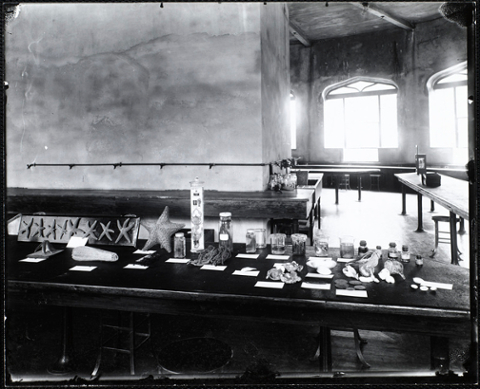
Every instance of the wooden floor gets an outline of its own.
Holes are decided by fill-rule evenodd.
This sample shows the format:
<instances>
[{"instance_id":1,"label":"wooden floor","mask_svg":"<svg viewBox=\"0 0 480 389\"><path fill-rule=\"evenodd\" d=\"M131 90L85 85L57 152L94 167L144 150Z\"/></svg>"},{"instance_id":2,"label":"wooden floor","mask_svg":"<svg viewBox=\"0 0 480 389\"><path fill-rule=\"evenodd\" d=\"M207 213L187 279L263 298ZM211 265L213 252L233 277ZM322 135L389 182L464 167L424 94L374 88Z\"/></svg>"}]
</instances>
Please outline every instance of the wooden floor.
<instances>
[{"instance_id":1,"label":"wooden floor","mask_svg":"<svg viewBox=\"0 0 480 389\"><path fill-rule=\"evenodd\" d=\"M313 376L319 372L319 361L312 358L315 352L318 328L311 326L296 326L265 322L253 324L239 321L170 316L152 315L152 339L137 351L136 376L129 376L127 357L109 352L105 353L100 376L96 382L126 382L146 385L172 383L172 374L162 368L159 354L162 348L180 340L197 337L218 339L231 347L232 355L226 364L214 370L206 378L233 377L235 383L266 383L283 378L295 378L299 382L308 375ZM62 308L50 307L24 307L9 313L7 320L7 355L6 363L10 381L14 383L32 384L41 383L58 384L91 382L90 373L94 367L98 349L98 333L100 312L86 309L74 310L74 345L77 358L76 372L68 375L53 375L48 373L48 368L61 352L58 340L61 333ZM353 190L340 192L340 205L334 205L334 191L326 189L322 198L322 230L330 236L332 246L339 236L349 234L358 239L365 239L370 247L379 244L385 247L393 240L409 245L412 251L427 256L433 246L433 225L430 212L424 212L424 233L413 232L416 228L416 196L408 197L408 216L401 216L401 194L383 193L364 191L361 202L357 202L357 193ZM430 339L424 336L399 334L387 332L360 331L361 336L369 342L363 348L365 358L371 365L371 369L363 369L355 355L353 333L332 330L333 371L346 374L355 373L360 375L367 372L412 372L430 369ZM463 372L469 344L469 334L459 334L459 338L450 339L450 364L452 371ZM460 248L465 254L464 266L468 264L468 234L459 235ZM447 245L440 248L435 260L449 262L449 249ZM176 374L173 378L176 382L181 382L182 374ZM442 214L443 210L438 207L435 214ZM424 210L431 209L426 201Z\"/></svg>"}]
</instances>

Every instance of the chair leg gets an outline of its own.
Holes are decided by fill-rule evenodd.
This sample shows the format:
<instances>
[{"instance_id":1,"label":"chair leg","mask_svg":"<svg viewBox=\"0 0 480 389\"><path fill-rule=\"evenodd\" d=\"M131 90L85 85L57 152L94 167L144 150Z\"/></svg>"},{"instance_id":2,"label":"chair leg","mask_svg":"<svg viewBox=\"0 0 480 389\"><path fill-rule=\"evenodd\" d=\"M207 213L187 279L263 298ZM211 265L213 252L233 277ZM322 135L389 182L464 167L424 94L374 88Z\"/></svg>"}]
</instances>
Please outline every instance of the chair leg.
<instances>
[{"instance_id":1,"label":"chair leg","mask_svg":"<svg viewBox=\"0 0 480 389\"><path fill-rule=\"evenodd\" d=\"M362 364L363 368L369 368L372 366L371 365L367 363L363 355L362 349L361 345L367 343L366 341L361 338L357 329L356 328L352 331L354 331L354 338L356 353L358 358Z\"/></svg>"},{"instance_id":2,"label":"chair leg","mask_svg":"<svg viewBox=\"0 0 480 389\"><path fill-rule=\"evenodd\" d=\"M129 337L130 359L130 373L131 375L135 375L135 337L136 330L135 328L134 313L132 312L129 313L130 329Z\"/></svg>"}]
</instances>

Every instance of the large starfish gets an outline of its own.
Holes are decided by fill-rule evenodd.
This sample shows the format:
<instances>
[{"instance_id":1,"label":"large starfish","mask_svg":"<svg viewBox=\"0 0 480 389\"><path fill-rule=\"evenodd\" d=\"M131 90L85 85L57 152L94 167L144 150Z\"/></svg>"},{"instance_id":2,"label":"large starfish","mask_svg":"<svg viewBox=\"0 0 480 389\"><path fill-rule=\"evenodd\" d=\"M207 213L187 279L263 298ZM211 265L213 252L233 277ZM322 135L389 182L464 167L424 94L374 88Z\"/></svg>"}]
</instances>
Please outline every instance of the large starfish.
<instances>
[{"instance_id":1,"label":"large starfish","mask_svg":"<svg viewBox=\"0 0 480 389\"><path fill-rule=\"evenodd\" d=\"M171 239L172 235L184 227L184 224L178 224L170 222L169 217L169 209L167 205L162 214L157 221L154 226L148 225L147 227L146 223L141 223L146 227L149 232L149 237L143 249L143 250L147 250L152 247L158 244L168 252L171 253Z\"/></svg>"}]
</instances>

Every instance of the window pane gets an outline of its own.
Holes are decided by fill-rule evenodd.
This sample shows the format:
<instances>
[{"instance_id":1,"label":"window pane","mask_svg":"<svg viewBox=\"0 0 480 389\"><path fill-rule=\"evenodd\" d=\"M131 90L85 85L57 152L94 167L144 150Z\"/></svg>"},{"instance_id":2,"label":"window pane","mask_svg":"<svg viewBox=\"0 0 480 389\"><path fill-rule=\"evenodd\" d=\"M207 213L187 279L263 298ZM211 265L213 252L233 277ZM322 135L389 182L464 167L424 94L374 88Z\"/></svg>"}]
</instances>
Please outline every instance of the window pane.
<instances>
[{"instance_id":1,"label":"window pane","mask_svg":"<svg viewBox=\"0 0 480 389\"><path fill-rule=\"evenodd\" d=\"M457 121L458 138L458 142L457 147L464 148L468 147L468 119L466 118L459 118Z\"/></svg>"},{"instance_id":2,"label":"window pane","mask_svg":"<svg viewBox=\"0 0 480 389\"><path fill-rule=\"evenodd\" d=\"M380 95L381 104L381 147L392 148L398 147L397 117L397 95Z\"/></svg>"},{"instance_id":3,"label":"window pane","mask_svg":"<svg viewBox=\"0 0 480 389\"><path fill-rule=\"evenodd\" d=\"M387 84L378 83L371 86L367 87L363 89L364 92L369 91L375 91L390 90L394 90L396 89L395 86Z\"/></svg>"},{"instance_id":4,"label":"window pane","mask_svg":"<svg viewBox=\"0 0 480 389\"><path fill-rule=\"evenodd\" d=\"M436 90L430 94L430 143L431 147L452 147L456 144L455 133L455 120L454 97L453 88L446 89L440 89Z\"/></svg>"},{"instance_id":5,"label":"window pane","mask_svg":"<svg viewBox=\"0 0 480 389\"><path fill-rule=\"evenodd\" d=\"M326 100L324 106L324 132L325 148L344 148L344 122L343 103L343 99L336 99L334 100Z\"/></svg>"},{"instance_id":6,"label":"window pane","mask_svg":"<svg viewBox=\"0 0 480 389\"><path fill-rule=\"evenodd\" d=\"M467 81L467 77L466 74L461 74L457 73L446 77L437 82L437 84L441 84L445 83L454 82Z\"/></svg>"},{"instance_id":7,"label":"window pane","mask_svg":"<svg viewBox=\"0 0 480 389\"><path fill-rule=\"evenodd\" d=\"M461 86L455 88L456 93L457 113L457 117L467 118L468 116L468 107L467 86Z\"/></svg>"},{"instance_id":8,"label":"window pane","mask_svg":"<svg viewBox=\"0 0 480 389\"><path fill-rule=\"evenodd\" d=\"M344 149L343 158L343 162L378 162L378 149L374 148L375 149L368 149L365 148L361 149Z\"/></svg>"},{"instance_id":9,"label":"window pane","mask_svg":"<svg viewBox=\"0 0 480 389\"><path fill-rule=\"evenodd\" d=\"M353 88L347 87L341 87L330 92L329 95L345 94L350 93L358 93L358 90Z\"/></svg>"},{"instance_id":10,"label":"window pane","mask_svg":"<svg viewBox=\"0 0 480 389\"><path fill-rule=\"evenodd\" d=\"M379 119L378 96L367 96L365 97L359 97L345 98L345 116L346 148L364 148L379 147Z\"/></svg>"}]
</instances>

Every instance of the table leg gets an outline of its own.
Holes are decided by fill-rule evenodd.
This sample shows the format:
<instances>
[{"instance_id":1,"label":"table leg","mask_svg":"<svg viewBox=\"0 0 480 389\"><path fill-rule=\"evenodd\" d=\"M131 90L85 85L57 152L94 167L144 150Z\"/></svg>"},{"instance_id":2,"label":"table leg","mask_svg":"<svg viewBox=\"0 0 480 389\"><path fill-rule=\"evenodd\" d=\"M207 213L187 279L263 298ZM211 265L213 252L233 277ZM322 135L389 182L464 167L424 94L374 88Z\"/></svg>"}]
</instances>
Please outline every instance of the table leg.
<instances>
[{"instance_id":1,"label":"table leg","mask_svg":"<svg viewBox=\"0 0 480 389\"><path fill-rule=\"evenodd\" d=\"M432 370L437 370L438 374L443 375L448 374L449 370L449 340L450 339L436 336L431 336L430 341L431 367Z\"/></svg>"},{"instance_id":2,"label":"table leg","mask_svg":"<svg viewBox=\"0 0 480 389\"><path fill-rule=\"evenodd\" d=\"M406 215L406 190L405 185L402 185L402 211L401 215Z\"/></svg>"},{"instance_id":3,"label":"table leg","mask_svg":"<svg viewBox=\"0 0 480 389\"><path fill-rule=\"evenodd\" d=\"M48 368L48 372L52 374L59 375L70 373L74 370L74 365L73 360L71 356L73 349L73 342L72 319L72 312L70 307L63 307L62 340L62 354L52 366Z\"/></svg>"},{"instance_id":4,"label":"table leg","mask_svg":"<svg viewBox=\"0 0 480 389\"><path fill-rule=\"evenodd\" d=\"M434 212L435 210L435 204L433 200L431 200L431 203L430 212Z\"/></svg>"},{"instance_id":5,"label":"table leg","mask_svg":"<svg viewBox=\"0 0 480 389\"><path fill-rule=\"evenodd\" d=\"M339 202L339 185L340 177L338 176L334 176L335 186L335 204L338 204Z\"/></svg>"},{"instance_id":6,"label":"table leg","mask_svg":"<svg viewBox=\"0 0 480 389\"><path fill-rule=\"evenodd\" d=\"M452 212L450 212L450 238L451 260L451 264L456 265L458 265L458 254L457 243L456 218L456 214Z\"/></svg>"},{"instance_id":7,"label":"table leg","mask_svg":"<svg viewBox=\"0 0 480 389\"><path fill-rule=\"evenodd\" d=\"M416 232L423 232L423 205L422 203L423 197L419 192L417 195L418 219L418 226Z\"/></svg>"},{"instance_id":8,"label":"table leg","mask_svg":"<svg viewBox=\"0 0 480 389\"><path fill-rule=\"evenodd\" d=\"M321 198L318 199L317 208L317 218L318 228L320 231L321 227L321 201L320 203Z\"/></svg>"},{"instance_id":9,"label":"table leg","mask_svg":"<svg viewBox=\"0 0 480 389\"><path fill-rule=\"evenodd\" d=\"M460 226L458 232L460 234L464 234L466 232L465 227L464 218L460 217Z\"/></svg>"},{"instance_id":10,"label":"table leg","mask_svg":"<svg viewBox=\"0 0 480 389\"><path fill-rule=\"evenodd\" d=\"M362 179L361 175L358 175L358 201L361 201L361 193Z\"/></svg>"}]
</instances>

